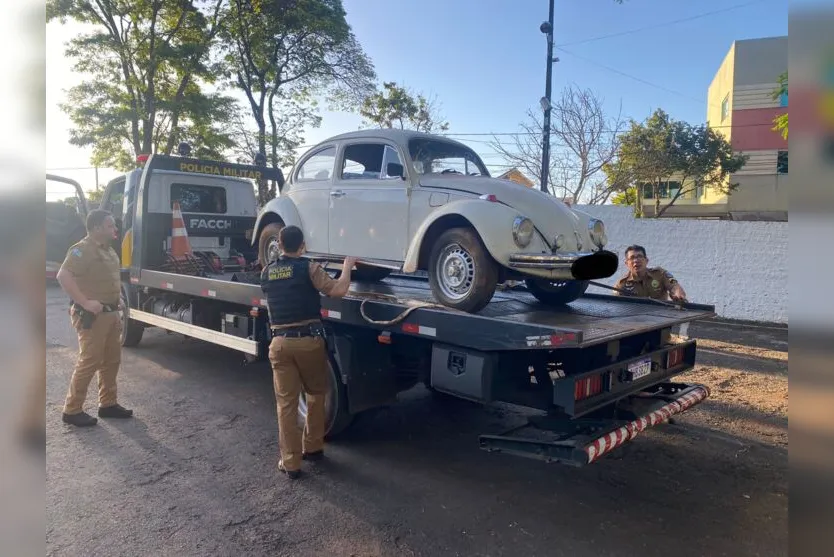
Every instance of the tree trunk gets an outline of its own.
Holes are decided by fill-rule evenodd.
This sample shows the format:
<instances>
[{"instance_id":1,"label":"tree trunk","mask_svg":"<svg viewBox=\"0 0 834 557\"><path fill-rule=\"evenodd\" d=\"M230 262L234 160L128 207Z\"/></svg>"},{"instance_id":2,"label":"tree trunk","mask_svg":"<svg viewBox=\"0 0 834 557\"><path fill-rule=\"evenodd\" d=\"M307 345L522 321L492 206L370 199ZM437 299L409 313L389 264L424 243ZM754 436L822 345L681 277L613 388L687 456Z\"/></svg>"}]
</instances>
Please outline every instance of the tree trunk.
<instances>
[{"instance_id":1,"label":"tree trunk","mask_svg":"<svg viewBox=\"0 0 834 557\"><path fill-rule=\"evenodd\" d=\"M278 147L277 126L274 111L273 101L275 93L275 87L270 92L268 102L268 111L271 127L271 160L270 162L273 168L278 168ZM269 185L269 192L268 190L269 200L276 197L277 183L273 180Z\"/></svg>"}]
</instances>

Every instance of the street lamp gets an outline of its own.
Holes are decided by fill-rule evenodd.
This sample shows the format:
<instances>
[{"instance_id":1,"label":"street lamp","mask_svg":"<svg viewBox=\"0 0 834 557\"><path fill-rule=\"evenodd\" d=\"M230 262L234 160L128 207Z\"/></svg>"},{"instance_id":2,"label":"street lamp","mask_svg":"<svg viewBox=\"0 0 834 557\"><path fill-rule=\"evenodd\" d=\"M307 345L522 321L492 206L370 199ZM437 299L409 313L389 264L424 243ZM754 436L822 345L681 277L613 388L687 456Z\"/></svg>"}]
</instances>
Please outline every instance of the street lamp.
<instances>
[{"instance_id":1,"label":"street lamp","mask_svg":"<svg viewBox=\"0 0 834 557\"><path fill-rule=\"evenodd\" d=\"M554 14L554 0L549 0L549 16L548 21L542 23L540 27L540 31L547 36L547 48L546 81L545 96L540 100L544 113L543 124L542 147L541 190L546 193L548 192L549 165L550 155L550 123L552 106L551 99L552 66L558 59L553 59L553 36Z\"/></svg>"}]
</instances>

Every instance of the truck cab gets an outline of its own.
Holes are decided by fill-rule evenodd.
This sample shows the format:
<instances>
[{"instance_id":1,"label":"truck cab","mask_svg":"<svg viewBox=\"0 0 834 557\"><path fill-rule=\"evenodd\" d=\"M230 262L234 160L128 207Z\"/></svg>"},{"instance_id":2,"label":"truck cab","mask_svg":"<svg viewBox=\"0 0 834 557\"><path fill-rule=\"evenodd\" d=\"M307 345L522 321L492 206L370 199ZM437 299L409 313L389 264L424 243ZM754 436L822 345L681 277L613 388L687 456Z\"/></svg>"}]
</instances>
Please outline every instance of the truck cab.
<instances>
[{"instance_id":1,"label":"truck cab","mask_svg":"<svg viewBox=\"0 0 834 557\"><path fill-rule=\"evenodd\" d=\"M248 239L254 226L257 213L257 200L251 181L239 178L169 170L157 170L152 175L145 191L144 240L160 248L149 251L150 259L145 266L158 267L164 263L164 254L170 249L174 204L178 202L194 255L216 270L239 270L258 258ZM137 213L137 193L144 169L137 168L109 182L103 195L100 208L110 211L114 215L119 233L118 243L114 247L120 255L123 269L131 266L133 239L132 233Z\"/></svg>"}]
</instances>

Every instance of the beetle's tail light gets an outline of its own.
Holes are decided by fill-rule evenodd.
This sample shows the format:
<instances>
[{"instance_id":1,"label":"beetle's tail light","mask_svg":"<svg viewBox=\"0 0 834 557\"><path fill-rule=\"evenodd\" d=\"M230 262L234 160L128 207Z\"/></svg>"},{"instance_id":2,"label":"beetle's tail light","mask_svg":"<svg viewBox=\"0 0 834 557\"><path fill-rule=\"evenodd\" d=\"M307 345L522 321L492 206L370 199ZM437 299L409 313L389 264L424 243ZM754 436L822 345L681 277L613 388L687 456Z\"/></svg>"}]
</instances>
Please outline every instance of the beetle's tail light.
<instances>
[{"instance_id":1,"label":"beetle's tail light","mask_svg":"<svg viewBox=\"0 0 834 557\"><path fill-rule=\"evenodd\" d=\"M498 202L498 199L496 195L492 194L485 194L480 196L479 195L479 199L488 201L493 202Z\"/></svg>"}]
</instances>

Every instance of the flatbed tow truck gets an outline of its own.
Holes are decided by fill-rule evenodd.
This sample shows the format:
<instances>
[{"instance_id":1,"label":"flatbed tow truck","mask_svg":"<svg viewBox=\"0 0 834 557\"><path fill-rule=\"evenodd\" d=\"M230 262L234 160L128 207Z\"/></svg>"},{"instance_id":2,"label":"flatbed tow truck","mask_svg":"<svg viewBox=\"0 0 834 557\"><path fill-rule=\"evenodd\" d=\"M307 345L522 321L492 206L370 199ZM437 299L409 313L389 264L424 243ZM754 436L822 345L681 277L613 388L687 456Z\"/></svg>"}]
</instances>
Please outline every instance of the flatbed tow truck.
<instances>
[{"instance_id":1,"label":"flatbed tow truck","mask_svg":"<svg viewBox=\"0 0 834 557\"><path fill-rule=\"evenodd\" d=\"M332 388L326 402L328 439L346 431L358 414L394 403L398 394L422 383L433 392L485 404L501 402L539 411L526 425L531 434L518 431L480 435L481 449L578 466L593 462L641 433L702 402L710 395L707 386L676 382L674 378L695 366L696 341L673 341L672 329L677 325L714 316L714 306L687 303L675 306L644 299L589 293L561 309L543 306L521 286L497 291L491 303L477 315L455 311L435 304L425 277L394 274L379 282L353 282L345 299L322 298L322 318L326 325ZM220 186L253 179L284 181L279 169L151 154L143 166L108 184L101 206L114 210L111 192L118 192L121 208L116 217L121 226L123 346L138 345L145 328L155 327L236 350L250 362L266 359L270 335L266 305L256 265L230 271L206 268L186 275L164 254L166 241L170 241L173 198L168 192L183 184ZM257 241L256 218L235 217L221 226L195 227L219 215L182 212L187 222L196 223L187 234L223 236L222 245L235 245L255 263L257 254L244 248ZM299 414L303 418L307 409L302 396Z\"/></svg>"}]
</instances>

